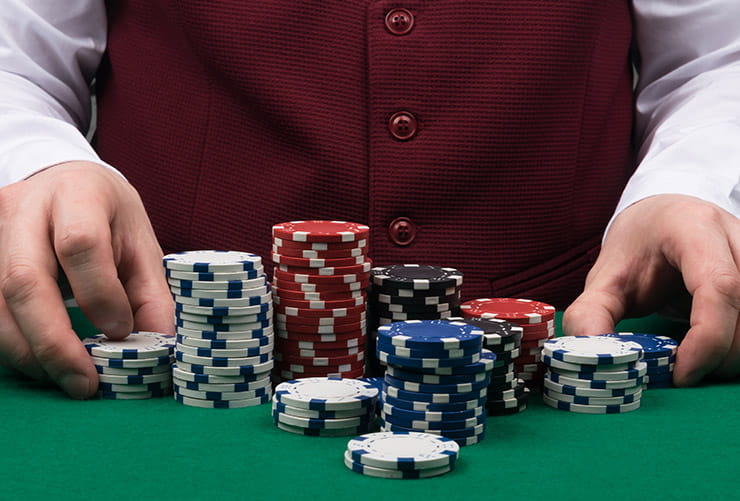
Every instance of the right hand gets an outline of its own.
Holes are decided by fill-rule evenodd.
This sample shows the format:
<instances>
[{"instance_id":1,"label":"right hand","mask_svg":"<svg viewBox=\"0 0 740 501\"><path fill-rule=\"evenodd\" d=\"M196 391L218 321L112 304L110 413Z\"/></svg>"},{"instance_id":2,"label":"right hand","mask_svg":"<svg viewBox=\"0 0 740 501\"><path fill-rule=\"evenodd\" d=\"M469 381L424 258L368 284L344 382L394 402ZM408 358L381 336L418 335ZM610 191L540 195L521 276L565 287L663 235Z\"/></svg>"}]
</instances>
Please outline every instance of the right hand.
<instances>
[{"instance_id":1,"label":"right hand","mask_svg":"<svg viewBox=\"0 0 740 501\"><path fill-rule=\"evenodd\" d=\"M173 333L173 305L161 264L162 253L140 198L134 188L120 176L105 167L90 162L68 162L48 168L27 179L0 189L0 344L0 364L17 370L33 378L53 380L73 398L88 398L97 391L98 377L89 355L73 330L57 284L59 265L64 270L81 310L98 329L112 339L123 339L134 329Z\"/></svg>"}]
</instances>

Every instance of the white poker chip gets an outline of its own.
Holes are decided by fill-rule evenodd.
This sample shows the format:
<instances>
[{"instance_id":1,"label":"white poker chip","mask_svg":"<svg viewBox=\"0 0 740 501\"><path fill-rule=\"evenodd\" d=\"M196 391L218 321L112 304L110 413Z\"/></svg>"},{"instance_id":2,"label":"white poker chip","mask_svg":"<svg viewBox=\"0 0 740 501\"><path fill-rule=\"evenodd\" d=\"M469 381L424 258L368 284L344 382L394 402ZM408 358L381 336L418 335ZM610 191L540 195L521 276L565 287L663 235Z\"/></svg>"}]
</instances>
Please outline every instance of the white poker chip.
<instances>
[{"instance_id":1,"label":"white poker chip","mask_svg":"<svg viewBox=\"0 0 740 501\"><path fill-rule=\"evenodd\" d=\"M271 388L267 386L250 390L224 392L214 391L204 391L192 390L178 385L174 385L174 392L184 397L206 400L231 401L236 400L242 400L270 396L271 392Z\"/></svg>"},{"instance_id":2,"label":"white poker chip","mask_svg":"<svg viewBox=\"0 0 740 501\"><path fill-rule=\"evenodd\" d=\"M370 406L374 405L378 395L378 389L367 383L354 379L347 379L335 377L311 377L280 383L275 390L275 399L284 404L302 408L322 410L344 410Z\"/></svg>"},{"instance_id":3,"label":"white poker chip","mask_svg":"<svg viewBox=\"0 0 740 501\"><path fill-rule=\"evenodd\" d=\"M554 359L577 364L591 364L595 365L628 363L639 360L642 355L642 347L639 343L620 340L603 336L565 336L545 342L542 349L544 354Z\"/></svg>"},{"instance_id":4,"label":"white poker chip","mask_svg":"<svg viewBox=\"0 0 740 501\"><path fill-rule=\"evenodd\" d=\"M367 476L392 479L403 479L426 478L437 476L447 473L453 470L454 466L450 465L446 466L417 470L405 470L386 468L381 468L358 463L352 460L350 452L345 450L344 457L344 462L346 467L355 472Z\"/></svg>"},{"instance_id":5,"label":"white poker chip","mask_svg":"<svg viewBox=\"0 0 740 501\"><path fill-rule=\"evenodd\" d=\"M103 334L101 334L83 339L82 343L91 355L102 358L131 359L148 359L166 356L170 355L174 350L175 344L175 337L160 333L143 332L133 332L123 340L112 340Z\"/></svg>"},{"instance_id":6,"label":"white poker chip","mask_svg":"<svg viewBox=\"0 0 740 501\"><path fill-rule=\"evenodd\" d=\"M179 253L175 253L164 256L163 261L164 267L171 270L195 272L205 272L226 273L252 270L262 265L262 260L260 256L255 254L245 252L233 251L201 250L197 251L190 251Z\"/></svg>"},{"instance_id":7,"label":"white poker chip","mask_svg":"<svg viewBox=\"0 0 740 501\"><path fill-rule=\"evenodd\" d=\"M452 440L434 434L415 432L401 433L381 432L363 435L350 440L347 445L347 450L350 454L352 460L358 463L382 468L401 469L426 469L454 465L459 453L459 445Z\"/></svg>"},{"instance_id":8,"label":"white poker chip","mask_svg":"<svg viewBox=\"0 0 740 501\"><path fill-rule=\"evenodd\" d=\"M544 393L542 397L545 404L556 409L565 410L578 413L595 414L610 414L623 413L633 411L639 408L642 400L638 399L633 402L625 404L603 405L586 405L560 401Z\"/></svg>"},{"instance_id":9,"label":"white poker chip","mask_svg":"<svg viewBox=\"0 0 740 501\"><path fill-rule=\"evenodd\" d=\"M203 408L241 408L255 406L263 404L269 401L269 395L264 395L253 398L233 400L206 400L195 398L191 398L174 392L174 400L187 406Z\"/></svg>"}]
</instances>

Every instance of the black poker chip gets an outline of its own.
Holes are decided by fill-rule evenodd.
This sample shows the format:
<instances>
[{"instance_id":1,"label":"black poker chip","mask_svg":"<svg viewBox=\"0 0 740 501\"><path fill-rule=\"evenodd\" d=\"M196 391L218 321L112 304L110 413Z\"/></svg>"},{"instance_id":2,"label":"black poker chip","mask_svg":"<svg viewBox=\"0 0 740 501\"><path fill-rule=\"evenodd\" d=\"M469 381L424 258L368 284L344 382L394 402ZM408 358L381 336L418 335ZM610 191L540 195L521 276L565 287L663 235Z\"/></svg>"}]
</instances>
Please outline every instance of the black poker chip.
<instances>
[{"instance_id":1,"label":"black poker chip","mask_svg":"<svg viewBox=\"0 0 740 501\"><path fill-rule=\"evenodd\" d=\"M524 330L521 326L508 321L496 318L481 318L457 317L449 320L461 321L469 324L481 329L484 333L484 343L487 348L493 345L506 344L515 343L518 347L521 342Z\"/></svg>"},{"instance_id":2,"label":"black poker chip","mask_svg":"<svg viewBox=\"0 0 740 501\"><path fill-rule=\"evenodd\" d=\"M461 287L463 280L463 275L456 269L428 265L408 264L397 264L384 267L376 267L371 270L371 279L372 283L381 287L386 290L403 289L425 290L432 289L444 289L452 287Z\"/></svg>"}]
</instances>

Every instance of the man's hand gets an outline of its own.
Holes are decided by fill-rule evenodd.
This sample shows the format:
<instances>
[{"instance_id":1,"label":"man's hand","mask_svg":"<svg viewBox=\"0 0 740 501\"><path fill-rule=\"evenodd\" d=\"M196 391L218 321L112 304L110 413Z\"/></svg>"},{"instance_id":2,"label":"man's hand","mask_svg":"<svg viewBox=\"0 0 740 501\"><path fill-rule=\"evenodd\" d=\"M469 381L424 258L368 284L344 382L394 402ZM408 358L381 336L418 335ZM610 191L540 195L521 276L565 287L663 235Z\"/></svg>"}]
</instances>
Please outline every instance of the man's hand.
<instances>
[{"instance_id":1,"label":"man's hand","mask_svg":"<svg viewBox=\"0 0 740 501\"><path fill-rule=\"evenodd\" d=\"M564 330L568 335L585 335L612 332L616 323L627 315L639 316L651 313L685 290L692 296L690 328L678 350L674 373L674 383L680 386L697 384L705 375L712 374L721 377L732 377L740 374L740 330L738 326L740 307L740 220L714 205L692 197L677 195L659 195L642 200L623 211L615 220L608 234L598 259L587 278L584 293L565 311Z\"/></svg>"},{"instance_id":2,"label":"man's hand","mask_svg":"<svg viewBox=\"0 0 740 501\"><path fill-rule=\"evenodd\" d=\"M124 179L102 166L84 162L71 162L52 167L25 180L0 189L0 344L0 363L38 379L49 377L74 398L85 398L94 394L98 385L98 377L91 360L72 329L57 283L59 264L64 270L80 307L93 324L111 338L122 339L135 329L170 333L173 329L173 306L161 265L162 253L138 194Z\"/></svg>"}]
</instances>

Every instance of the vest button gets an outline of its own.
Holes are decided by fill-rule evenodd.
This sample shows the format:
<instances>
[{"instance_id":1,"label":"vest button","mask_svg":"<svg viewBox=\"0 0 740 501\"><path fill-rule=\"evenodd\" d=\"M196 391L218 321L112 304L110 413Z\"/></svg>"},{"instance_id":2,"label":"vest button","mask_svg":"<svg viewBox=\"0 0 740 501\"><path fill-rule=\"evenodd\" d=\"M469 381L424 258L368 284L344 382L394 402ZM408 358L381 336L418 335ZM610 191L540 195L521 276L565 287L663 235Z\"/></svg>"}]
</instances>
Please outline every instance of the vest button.
<instances>
[{"instance_id":1,"label":"vest button","mask_svg":"<svg viewBox=\"0 0 740 501\"><path fill-rule=\"evenodd\" d=\"M408 34L412 30L414 23L414 18L411 12L406 9L400 8L393 9L388 12L385 19L385 23L386 27L391 34L400 36Z\"/></svg>"},{"instance_id":2,"label":"vest button","mask_svg":"<svg viewBox=\"0 0 740 501\"><path fill-rule=\"evenodd\" d=\"M393 114L390 118L388 124L389 131L394 138L404 141L412 138L416 134L418 127L417 119L414 115L406 111L400 111Z\"/></svg>"},{"instance_id":3,"label":"vest button","mask_svg":"<svg viewBox=\"0 0 740 501\"><path fill-rule=\"evenodd\" d=\"M400 246L406 246L410 244L415 240L417 233L416 226L411 221L411 220L405 217L400 217L395 219L390 223L388 233L392 242Z\"/></svg>"}]
</instances>

